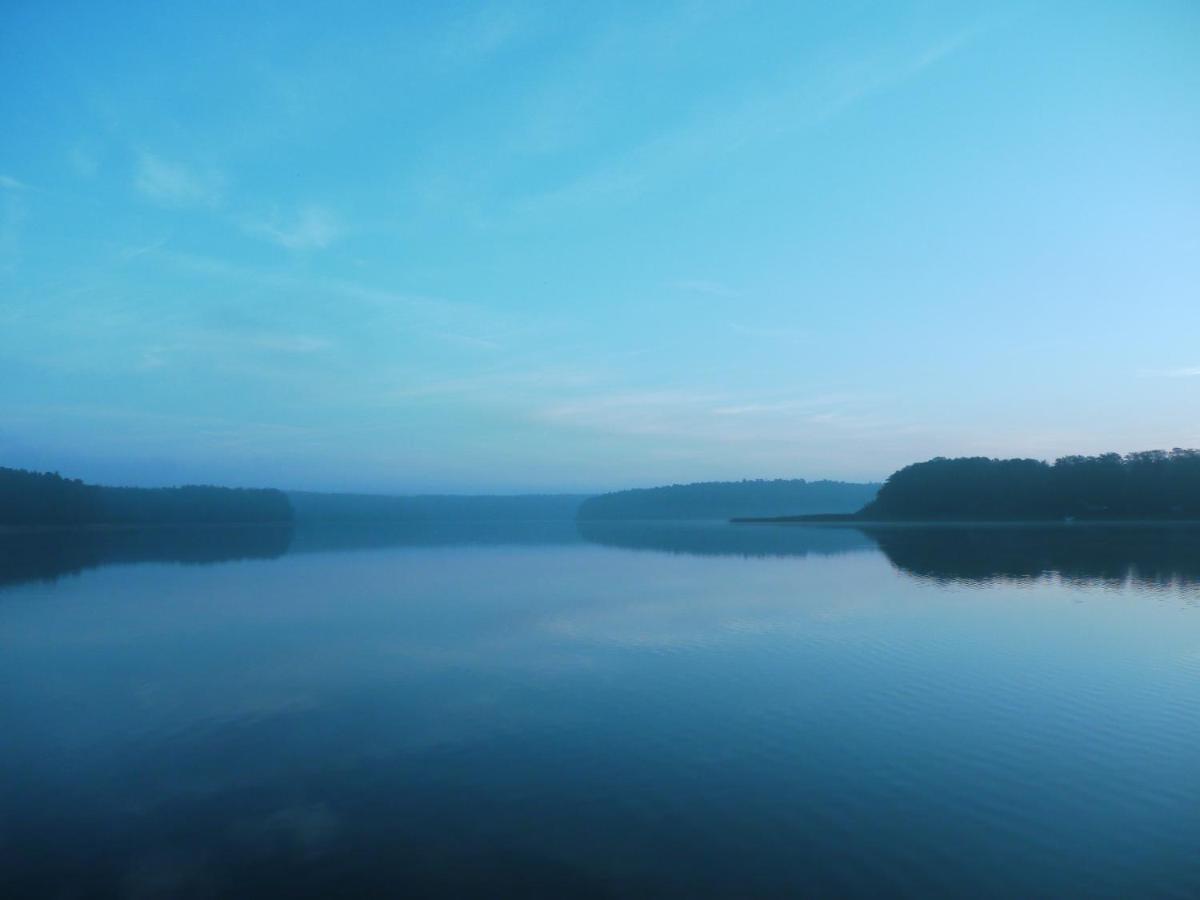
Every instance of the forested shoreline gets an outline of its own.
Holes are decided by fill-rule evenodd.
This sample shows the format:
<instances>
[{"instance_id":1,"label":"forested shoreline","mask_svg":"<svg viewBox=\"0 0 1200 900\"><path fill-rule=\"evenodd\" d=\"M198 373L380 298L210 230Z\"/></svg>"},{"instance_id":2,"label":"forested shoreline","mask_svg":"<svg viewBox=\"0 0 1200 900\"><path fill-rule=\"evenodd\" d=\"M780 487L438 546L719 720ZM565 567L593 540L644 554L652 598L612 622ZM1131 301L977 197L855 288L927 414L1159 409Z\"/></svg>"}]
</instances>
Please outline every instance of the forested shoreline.
<instances>
[{"instance_id":1,"label":"forested shoreline","mask_svg":"<svg viewBox=\"0 0 1200 900\"><path fill-rule=\"evenodd\" d=\"M939 458L905 467L888 478L875 500L860 511L860 518L999 519L1128 519L1132 518L1175 519L1200 517L1200 450L1173 449L1090 456L1075 455L1062 457L1051 463L1033 459Z\"/></svg>"},{"instance_id":2,"label":"forested shoreline","mask_svg":"<svg viewBox=\"0 0 1200 900\"><path fill-rule=\"evenodd\" d=\"M776 516L772 521L854 522L925 521L1200 520L1200 450L1178 449L1062 457L1051 463L1033 459L998 459L983 457L949 458L940 457L907 466L890 475L874 500L855 513Z\"/></svg>"},{"instance_id":3,"label":"forested shoreline","mask_svg":"<svg viewBox=\"0 0 1200 900\"><path fill-rule=\"evenodd\" d=\"M283 492L272 489L252 489L199 486L160 488L110 487L88 484L78 479L65 478L56 473L42 473L0 467L0 526L20 528L39 527L71 527L116 525L286 523L293 520L291 504Z\"/></svg>"},{"instance_id":4,"label":"forested shoreline","mask_svg":"<svg viewBox=\"0 0 1200 900\"><path fill-rule=\"evenodd\" d=\"M0 527L16 528L118 525L325 522L512 520L578 520L731 519L758 521L919 521L1171 520L1200 519L1200 450L1178 449L1091 456L1065 456L1051 463L1035 459L939 458L904 466L882 484L789 480L694 483L615 492L601 495L423 496L349 495L206 486L159 488L107 487L47 473L0 467Z\"/></svg>"}]
</instances>

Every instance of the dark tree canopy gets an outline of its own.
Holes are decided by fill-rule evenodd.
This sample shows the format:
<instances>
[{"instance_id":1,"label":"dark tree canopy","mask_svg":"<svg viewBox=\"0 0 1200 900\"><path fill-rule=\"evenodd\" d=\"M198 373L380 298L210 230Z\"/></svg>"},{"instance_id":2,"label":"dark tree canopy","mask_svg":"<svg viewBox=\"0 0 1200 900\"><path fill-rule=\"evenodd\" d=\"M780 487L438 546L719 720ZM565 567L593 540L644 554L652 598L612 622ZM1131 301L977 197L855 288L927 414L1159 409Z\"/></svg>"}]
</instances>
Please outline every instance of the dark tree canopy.
<instances>
[{"instance_id":1,"label":"dark tree canopy","mask_svg":"<svg viewBox=\"0 0 1200 900\"><path fill-rule=\"evenodd\" d=\"M874 497L880 485L825 481L785 480L779 479L730 482L707 482L622 491L600 495L584 502L579 509L579 518L583 520L696 519L727 519L737 517L774 516L803 513L852 513Z\"/></svg>"},{"instance_id":2,"label":"dark tree canopy","mask_svg":"<svg viewBox=\"0 0 1200 900\"><path fill-rule=\"evenodd\" d=\"M874 501L862 509L857 518L872 519L996 520L1081 518L1088 519L1170 518L1200 518L1200 450L1142 451L1123 456L1113 453L1096 456L1066 456L1051 464L1033 459L939 458L903 467L888 478Z\"/></svg>"},{"instance_id":3,"label":"dark tree canopy","mask_svg":"<svg viewBox=\"0 0 1200 900\"><path fill-rule=\"evenodd\" d=\"M205 486L189 486L174 488L120 488L91 485L53 473L39 473L0 467L0 526L69 526L103 524L193 524L287 522L292 520L291 506L285 493L270 489L239 489Z\"/></svg>"}]
</instances>

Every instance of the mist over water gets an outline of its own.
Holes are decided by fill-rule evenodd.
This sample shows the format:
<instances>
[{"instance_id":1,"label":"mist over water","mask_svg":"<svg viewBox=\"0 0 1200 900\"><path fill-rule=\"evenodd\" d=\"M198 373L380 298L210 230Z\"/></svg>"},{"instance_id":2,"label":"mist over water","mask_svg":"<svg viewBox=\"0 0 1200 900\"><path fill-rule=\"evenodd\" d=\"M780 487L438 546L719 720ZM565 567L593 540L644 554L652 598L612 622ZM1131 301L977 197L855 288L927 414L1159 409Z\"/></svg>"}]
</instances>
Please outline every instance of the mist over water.
<instances>
[{"instance_id":1,"label":"mist over water","mask_svg":"<svg viewBox=\"0 0 1200 900\"><path fill-rule=\"evenodd\" d=\"M81 556L39 553L36 535L0 537L0 731L0 891L6 896L326 896L335 894L602 896L791 894L1189 896L1200 890L1200 780L1199 531L1191 526L924 528L823 528L696 523L531 522L280 529L201 529L110 537Z\"/></svg>"}]
</instances>

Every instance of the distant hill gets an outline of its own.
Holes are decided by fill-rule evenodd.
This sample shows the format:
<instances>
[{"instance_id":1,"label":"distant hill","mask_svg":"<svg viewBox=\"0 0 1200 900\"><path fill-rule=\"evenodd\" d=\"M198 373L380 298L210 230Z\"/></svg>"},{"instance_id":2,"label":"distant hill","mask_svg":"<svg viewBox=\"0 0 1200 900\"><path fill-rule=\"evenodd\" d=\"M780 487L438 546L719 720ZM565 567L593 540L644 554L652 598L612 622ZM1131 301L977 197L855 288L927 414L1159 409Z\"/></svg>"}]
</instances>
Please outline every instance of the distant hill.
<instances>
[{"instance_id":1,"label":"distant hill","mask_svg":"<svg viewBox=\"0 0 1200 900\"><path fill-rule=\"evenodd\" d=\"M620 491L590 498L580 505L578 516L581 520L698 519L727 519L736 517L777 516L811 513L851 513L873 500L879 488L879 484L777 479L730 482L707 482Z\"/></svg>"},{"instance_id":2,"label":"distant hill","mask_svg":"<svg viewBox=\"0 0 1200 900\"><path fill-rule=\"evenodd\" d=\"M269 489L240 489L206 486L189 486L169 488L144 488L110 487L87 484L77 479L64 478L56 473L40 473L0 467L0 526L21 527L98 525L256 523L292 521L292 510L287 498L281 491Z\"/></svg>"},{"instance_id":3,"label":"distant hill","mask_svg":"<svg viewBox=\"0 0 1200 900\"><path fill-rule=\"evenodd\" d=\"M563 494L495 495L424 495L402 496L305 492L290 492L288 496L298 522L312 521L333 522L392 522L573 520L586 495Z\"/></svg>"}]
</instances>

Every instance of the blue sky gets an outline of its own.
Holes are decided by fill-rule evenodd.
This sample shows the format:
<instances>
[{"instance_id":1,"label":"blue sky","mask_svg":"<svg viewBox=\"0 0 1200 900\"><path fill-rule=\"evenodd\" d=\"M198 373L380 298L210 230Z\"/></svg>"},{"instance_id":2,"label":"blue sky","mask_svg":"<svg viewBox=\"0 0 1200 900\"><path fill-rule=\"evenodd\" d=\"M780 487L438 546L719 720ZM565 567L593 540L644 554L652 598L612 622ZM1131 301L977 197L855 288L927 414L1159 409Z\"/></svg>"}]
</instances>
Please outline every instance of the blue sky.
<instances>
[{"instance_id":1,"label":"blue sky","mask_svg":"<svg viewBox=\"0 0 1200 900\"><path fill-rule=\"evenodd\" d=\"M970 3L4 4L0 29L0 462L126 484L201 482L394 491L575 490L737 477L881 478L903 463L936 455L1023 455L1200 445L1200 3Z\"/></svg>"}]
</instances>

